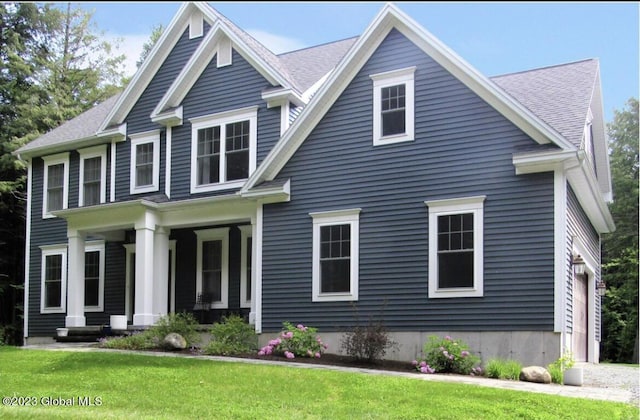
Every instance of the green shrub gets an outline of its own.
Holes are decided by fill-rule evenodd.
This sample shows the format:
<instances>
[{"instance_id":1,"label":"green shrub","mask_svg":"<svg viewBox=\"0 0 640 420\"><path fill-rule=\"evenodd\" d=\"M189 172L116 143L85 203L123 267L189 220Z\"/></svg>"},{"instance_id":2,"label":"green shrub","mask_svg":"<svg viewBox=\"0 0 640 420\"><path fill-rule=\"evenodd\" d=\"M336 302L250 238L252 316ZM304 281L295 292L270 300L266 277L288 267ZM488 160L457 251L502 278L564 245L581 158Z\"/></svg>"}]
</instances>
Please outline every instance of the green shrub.
<instances>
[{"instance_id":1,"label":"green shrub","mask_svg":"<svg viewBox=\"0 0 640 420\"><path fill-rule=\"evenodd\" d=\"M246 322L241 316L235 315L231 315L222 319L222 322L214 324L210 331L212 338L211 342L204 348L204 353L214 355L237 355L251 352L257 350L257 337L254 327Z\"/></svg>"},{"instance_id":2,"label":"green shrub","mask_svg":"<svg viewBox=\"0 0 640 420\"><path fill-rule=\"evenodd\" d=\"M200 341L200 335L197 330L198 322L191 313L181 312L183 313L172 313L162 316L157 322L157 323L147 330L151 335L157 339L158 343L162 343L163 339L170 333L177 333L185 338L188 347L197 345Z\"/></svg>"},{"instance_id":3,"label":"green shrub","mask_svg":"<svg viewBox=\"0 0 640 420\"><path fill-rule=\"evenodd\" d=\"M100 340L100 345L107 348L133 350L144 350L161 348L164 338L170 333L177 333L184 337L188 346L194 346L198 344L200 339L200 335L197 331L197 327L198 323L191 313L172 313L163 316L158 320L156 324L143 331L134 333L128 336L116 337Z\"/></svg>"},{"instance_id":4,"label":"green shrub","mask_svg":"<svg viewBox=\"0 0 640 420\"><path fill-rule=\"evenodd\" d=\"M547 367L548 370L552 378L552 383L563 384L563 374L564 370L573 367L575 363L572 352L566 351L563 355Z\"/></svg>"},{"instance_id":5,"label":"green shrub","mask_svg":"<svg viewBox=\"0 0 640 420\"><path fill-rule=\"evenodd\" d=\"M475 366L480 363L480 358L470 353L468 345L460 340L455 340L448 336L441 338L437 336L431 336L424 346L423 352L424 360L418 361L416 366L418 370L424 365L437 373L455 373L467 375L472 373Z\"/></svg>"},{"instance_id":6,"label":"green shrub","mask_svg":"<svg viewBox=\"0 0 640 420\"><path fill-rule=\"evenodd\" d=\"M328 348L316 334L318 329L299 324L294 327L290 322L284 322L282 331L279 337L270 340L268 344L260 349L258 353L259 356L269 355L273 354L278 355L283 355L289 359L295 358L296 356L321 358L322 353Z\"/></svg>"},{"instance_id":7,"label":"green shrub","mask_svg":"<svg viewBox=\"0 0 640 420\"><path fill-rule=\"evenodd\" d=\"M487 362L485 368L486 376L490 378L499 379L515 380L519 380L519 376L522 369L522 364L514 360L492 359Z\"/></svg>"}]
</instances>

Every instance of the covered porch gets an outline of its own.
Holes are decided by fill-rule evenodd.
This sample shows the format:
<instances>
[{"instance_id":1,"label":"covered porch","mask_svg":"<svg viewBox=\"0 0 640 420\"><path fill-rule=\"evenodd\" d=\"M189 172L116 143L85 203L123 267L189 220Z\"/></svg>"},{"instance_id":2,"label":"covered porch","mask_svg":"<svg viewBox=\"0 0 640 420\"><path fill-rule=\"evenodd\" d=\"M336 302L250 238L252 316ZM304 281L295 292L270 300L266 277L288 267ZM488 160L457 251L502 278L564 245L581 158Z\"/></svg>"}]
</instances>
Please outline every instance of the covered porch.
<instances>
[{"instance_id":1,"label":"covered porch","mask_svg":"<svg viewBox=\"0 0 640 420\"><path fill-rule=\"evenodd\" d=\"M239 313L255 324L257 310L256 283L252 280L259 271L261 207L260 201L233 195L188 200L177 202L157 202L144 199L98 206L58 211L56 216L67 220L67 257L68 261L67 300L64 327L73 329L107 324L112 315L126 317L128 329L144 328L154 324L164 315L171 312L190 312L203 324L209 324L230 313ZM103 306L104 313L87 313L85 286L85 253L87 246L97 240L107 244L104 259L104 268L118 273L115 282L112 275L101 285L103 295L116 304Z\"/></svg>"}]
</instances>

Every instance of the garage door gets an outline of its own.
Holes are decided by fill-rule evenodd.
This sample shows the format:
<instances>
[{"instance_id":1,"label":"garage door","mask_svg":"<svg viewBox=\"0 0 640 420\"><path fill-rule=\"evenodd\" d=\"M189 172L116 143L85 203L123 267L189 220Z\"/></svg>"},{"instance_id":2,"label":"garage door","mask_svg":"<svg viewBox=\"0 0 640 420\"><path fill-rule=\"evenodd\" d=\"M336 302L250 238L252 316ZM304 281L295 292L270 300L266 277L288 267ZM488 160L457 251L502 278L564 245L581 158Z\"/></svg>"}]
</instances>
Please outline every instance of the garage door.
<instances>
[{"instance_id":1,"label":"garage door","mask_svg":"<svg viewBox=\"0 0 640 420\"><path fill-rule=\"evenodd\" d=\"M574 285L573 296L574 300L573 311L573 325L574 357L576 361L587 361L588 343L588 298L587 289L588 279L586 275L576 275L574 279Z\"/></svg>"}]
</instances>

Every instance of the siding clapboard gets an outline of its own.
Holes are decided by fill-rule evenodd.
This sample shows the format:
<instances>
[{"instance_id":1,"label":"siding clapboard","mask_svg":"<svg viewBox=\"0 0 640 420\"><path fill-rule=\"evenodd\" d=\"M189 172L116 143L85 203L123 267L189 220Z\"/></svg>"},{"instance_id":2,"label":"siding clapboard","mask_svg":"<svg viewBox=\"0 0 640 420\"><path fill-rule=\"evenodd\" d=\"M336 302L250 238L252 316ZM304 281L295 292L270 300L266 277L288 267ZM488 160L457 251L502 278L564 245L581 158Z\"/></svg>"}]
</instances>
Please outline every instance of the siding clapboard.
<instances>
[{"instance_id":1,"label":"siding clapboard","mask_svg":"<svg viewBox=\"0 0 640 420\"><path fill-rule=\"evenodd\" d=\"M394 29L352 81L280 173L280 178L291 178L292 202L264 206L263 285L263 331L279 330L283 321L308 323L325 331L339 331L354 324L354 311L349 302L311 302L312 220L308 213L359 207L362 211L360 215L360 261L358 310L361 319L383 314L387 329L400 330L538 330L553 331L553 173L515 176L512 154L535 143ZM484 211L484 298L428 299L428 210L424 200L486 195ZM376 147L372 146L372 82L369 75L416 65L415 141Z\"/></svg>"}]
</instances>

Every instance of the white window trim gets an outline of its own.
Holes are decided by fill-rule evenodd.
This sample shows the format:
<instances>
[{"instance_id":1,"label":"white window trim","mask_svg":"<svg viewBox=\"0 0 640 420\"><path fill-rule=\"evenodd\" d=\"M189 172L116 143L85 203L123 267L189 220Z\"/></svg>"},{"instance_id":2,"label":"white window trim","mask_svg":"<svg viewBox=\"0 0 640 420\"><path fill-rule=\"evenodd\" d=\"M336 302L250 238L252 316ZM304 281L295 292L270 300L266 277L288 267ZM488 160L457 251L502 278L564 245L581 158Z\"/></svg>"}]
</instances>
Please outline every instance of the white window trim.
<instances>
[{"instance_id":1,"label":"white window trim","mask_svg":"<svg viewBox=\"0 0 640 420\"><path fill-rule=\"evenodd\" d=\"M48 167L54 165L63 164L64 169L63 194L63 209L67 209L68 207L69 174L69 152L62 153L43 157L44 165L43 192L42 215L43 219L56 217L48 212L47 206L48 200Z\"/></svg>"},{"instance_id":2,"label":"white window trim","mask_svg":"<svg viewBox=\"0 0 640 420\"><path fill-rule=\"evenodd\" d=\"M241 234L241 259L240 282L240 308L251 308L251 299L247 300L246 296L248 285L247 258L248 239L252 237L252 232L253 228L252 225L243 225L239 227Z\"/></svg>"},{"instance_id":3,"label":"white window trim","mask_svg":"<svg viewBox=\"0 0 640 420\"><path fill-rule=\"evenodd\" d=\"M104 241L93 241L85 243L85 252L92 252L99 251L99 285L98 306L84 306L84 312L104 312L104 292L105 270L105 245ZM85 291L86 289L86 283L85 285ZM86 282L86 276L85 279Z\"/></svg>"},{"instance_id":4,"label":"white window trim","mask_svg":"<svg viewBox=\"0 0 640 420\"><path fill-rule=\"evenodd\" d=\"M313 219L312 290L312 302L318 302L343 301L357 301L359 289L359 220L360 208L342 210L325 212L317 212L309 214ZM339 224L349 224L351 233L350 244L351 263L350 268L350 288L349 292L334 293L321 293L320 240L320 228L324 226L338 225Z\"/></svg>"},{"instance_id":5,"label":"white window trim","mask_svg":"<svg viewBox=\"0 0 640 420\"><path fill-rule=\"evenodd\" d=\"M247 179L234 180L228 182L224 181L226 173L226 157L225 124L248 120L250 125L249 152L249 177L255 171L257 158L257 115L258 107L254 106L236 110L213 114L190 119L192 126L191 155L191 194L223 190L227 189L238 188L244 185ZM219 170L221 182L202 185L197 185L197 148L198 130L212 127L219 126L221 127L220 133L221 137L220 144L220 165Z\"/></svg>"},{"instance_id":6,"label":"white window trim","mask_svg":"<svg viewBox=\"0 0 640 420\"><path fill-rule=\"evenodd\" d=\"M66 301L67 279L67 244L63 245L57 245L41 246L41 267L40 312L42 314L66 313ZM62 255L61 280L61 307L46 307L45 290L46 266L46 256Z\"/></svg>"},{"instance_id":7,"label":"white window trim","mask_svg":"<svg viewBox=\"0 0 640 420\"><path fill-rule=\"evenodd\" d=\"M211 309L228 309L228 303L229 263L229 227L226 228L216 228L196 231L197 241L197 259L196 282L196 300L198 295L202 293L202 272L203 242L219 240L222 241L221 283L221 301L211 303Z\"/></svg>"},{"instance_id":8,"label":"white window trim","mask_svg":"<svg viewBox=\"0 0 640 420\"><path fill-rule=\"evenodd\" d=\"M145 132L129 135L131 141L130 178L130 194L136 194L159 191L160 155L160 130L153 130ZM136 185L136 146L147 143L153 143L153 163L152 176L153 180L152 184L138 187Z\"/></svg>"},{"instance_id":9,"label":"white window trim","mask_svg":"<svg viewBox=\"0 0 640 420\"><path fill-rule=\"evenodd\" d=\"M413 141L415 138L415 108L414 77L416 66L406 68L372 75L369 76L373 81L373 146L393 144L402 142ZM401 84L405 84L405 133L387 136L382 136L381 99L381 89L387 87Z\"/></svg>"},{"instance_id":10,"label":"white window trim","mask_svg":"<svg viewBox=\"0 0 640 420\"><path fill-rule=\"evenodd\" d=\"M106 201L106 187L107 145L101 145L94 147L78 150L80 157L79 182L79 207L84 206L84 170L85 160L97 157L101 157L100 182L100 204L105 203Z\"/></svg>"},{"instance_id":11,"label":"white window trim","mask_svg":"<svg viewBox=\"0 0 640 420\"><path fill-rule=\"evenodd\" d=\"M463 198L428 201L424 202L428 206L429 224L429 276L428 280L429 292L429 298L483 297L483 263L484 257L483 244L484 230L483 217L485 196L476 196ZM474 216L474 286L469 288L454 288L438 289L438 216L457 214L467 214L471 212Z\"/></svg>"}]
</instances>

